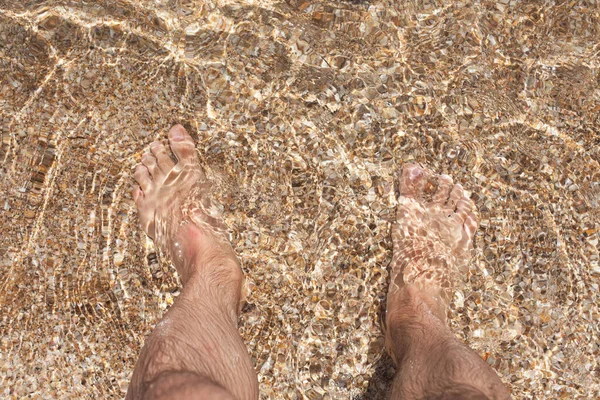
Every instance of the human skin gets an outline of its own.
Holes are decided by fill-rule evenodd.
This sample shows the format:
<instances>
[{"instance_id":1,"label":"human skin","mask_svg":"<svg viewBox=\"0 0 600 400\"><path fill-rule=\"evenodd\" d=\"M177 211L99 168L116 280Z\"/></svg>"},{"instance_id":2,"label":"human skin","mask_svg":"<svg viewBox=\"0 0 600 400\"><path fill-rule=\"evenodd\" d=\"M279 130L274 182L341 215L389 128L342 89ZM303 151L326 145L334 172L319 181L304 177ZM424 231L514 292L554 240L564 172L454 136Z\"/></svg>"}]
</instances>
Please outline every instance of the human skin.
<instances>
[{"instance_id":1,"label":"human skin","mask_svg":"<svg viewBox=\"0 0 600 400\"><path fill-rule=\"evenodd\" d=\"M178 162L173 161L166 146L159 142L153 143L135 170L134 177L138 183L132 194L138 208L143 229L172 260L182 281L183 289L171 308L157 325L143 348L128 389L127 399L258 399L258 381L245 345L240 337L237 325L244 277L238 259L223 232L224 228L215 207L211 204L210 193L195 148L193 140L181 125L176 125L169 131L169 147Z\"/></svg>"},{"instance_id":2,"label":"human skin","mask_svg":"<svg viewBox=\"0 0 600 400\"><path fill-rule=\"evenodd\" d=\"M417 165L404 165L399 178L399 195L396 222L392 227L392 237L394 252L391 268L391 283L388 291L385 324L387 347L397 367L397 372L392 384L391 399L509 399L510 395L493 369L454 335L446 324L446 314L456 278L467 269L473 245L473 236L477 229L477 221L473 204L459 184L455 185L448 175L437 176L438 185L430 201L425 201L424 191L433 174Z\"/></svg>"},{"instance_id":3,"label":"human skin","mask_svg":"<svg viewBox=\"0 0 600 400\"><path fill-rule=\"evenodd\" d=\"M210 188L202 169L193 140L181 125L175 125L169 132L169 143L154 142L135 170L134 177L137 183L132 192L144 231L173 262L182 281L183 289L171 308L157 325L143 347L128 389L127 399L258 399L258 383L256 374L237 327L244 278L239 261L227 238L217 207L212 202ZM454 276L466 267L472 247L472 238L477 227L473 206L460 185L454 185L450 177L440 175L438 189L429 203L422 199L427 171L416 165L406 165L399 177L400 194L396 222L391 229L394 251L391 267L392 279L388 294L385 327L387 347L398 368L392 386L391 399L486 399L504 399L510 396L494 371L475 353L455 337L446 325L446 314Z\"/></svg>"}]
</instances>

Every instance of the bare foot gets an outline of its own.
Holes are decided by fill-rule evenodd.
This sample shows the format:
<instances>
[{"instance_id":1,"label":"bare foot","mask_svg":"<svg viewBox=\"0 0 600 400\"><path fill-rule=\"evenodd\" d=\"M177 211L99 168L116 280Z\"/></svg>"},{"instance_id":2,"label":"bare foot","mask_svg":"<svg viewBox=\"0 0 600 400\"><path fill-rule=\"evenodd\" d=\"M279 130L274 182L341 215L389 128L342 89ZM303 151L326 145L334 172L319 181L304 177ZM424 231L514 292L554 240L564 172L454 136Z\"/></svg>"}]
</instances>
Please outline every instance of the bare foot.
<instances>
[{"instance_id":1,"label":"bare foot","mask_svg":"<svg viewBox=\"0 0 600 400\"><path fill-rule=\"evenodd\" d=\"M160 251L171 257L184 285L191 279L197 276L204 280L211 276L219 276L221 280L232 280L241 287L243 277L238 260L226 236L226 228L222 221L219 209L211 200L210 185L207 181L199 161L193 140L181 125L175 125L169 131L169 146L177 160L176 164L172 159L167 148L160 142L154 142L150 147L151 151L143 155L141 164L136 166L134 177L138 184L133 188L133 197L139 210L139 217L144 231L154 240Z\"/></svg>"},{"instance_id":2,"label":"bare foot","mask_svg":"<svg viewBox=\"0 0 600 400\"><path fill-rule=\"evenodd\" d=\"M472 239L477 227L473 204L459 184L455 185L450 177L445 175L437 176L417 165L405 165L399 178L400 195L398 199L397 222L391 227L394 251L391 267L391 281L388 293L384 330L388 352L398 368L392 385L390 399L448 398L475 399L509 399L510 395L493 369L454 335L446 324L446 313L455 281L466 270L473 246Z\"/></svg>"},{"instance_id":3,"label":"bare foot","mask_svg":"<svg viewBox=\"0 0 600 400\"><path fill-rule=\"evenodd\" d=\"M133 196L137 205L143 229L155 242L161 252L171 257L184 286L180 295L147 340L135 368L127 394L127 399L156 398L189 398L258 399L258 383L252 362L238 331L237 320L242 293L243 277L239 262L228 240L218 207L211 200L211 186L200 165L193 140L181 125L176 125L169 131L169 146L177 162L172 160L167 147L157 141L150 146L151 153L144 154L141 164L136 167L134 176L139 185L133 189Z\"/></svg>"},{"instance_id":4,"label":"bare foot","mask_svg":"<svg viewBox=\"0 0 600 400\"><path fill-rule=\"evenodd\" d=\"M452 295L454 278L465 271L470 259L473 246L473 236L477 228L476 216L472 212L474 207L473 203L465 194L460 184L454 184L451 177L443 175L437 177L437 189L432 192L430 200L426 198L434 187L435 178L431 172L411 163L403 167L399 180L400 195L398 199L397 220L392 227L393 255L389 295L399 291L406 285L411 285L422 292L431 311L444 322L446 321L446 310Z\"/></svg>"}]
</instances>

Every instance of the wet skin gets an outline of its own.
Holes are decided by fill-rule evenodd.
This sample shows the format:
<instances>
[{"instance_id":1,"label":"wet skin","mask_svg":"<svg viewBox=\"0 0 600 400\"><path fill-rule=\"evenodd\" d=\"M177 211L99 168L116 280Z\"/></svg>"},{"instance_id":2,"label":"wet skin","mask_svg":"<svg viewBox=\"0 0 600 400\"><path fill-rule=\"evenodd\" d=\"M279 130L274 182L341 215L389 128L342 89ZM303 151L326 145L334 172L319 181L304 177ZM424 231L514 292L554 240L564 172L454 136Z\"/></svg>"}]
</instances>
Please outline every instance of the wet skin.
<instances>
[{"instance_id":1,"label":"wet skin","mask_svg":"<svg viewBox=\"0 0 600 400\"><path fill-rule=\"evenodd\" d=\"M218 209L211 203L210 188L205 177L192 139L180 124L170 129L168 147L159 142L153 143L135 170L134 177L137 183L132 192L144 231L173 262L184 284L181 294L148 338L137 363L128 390L126 399L258 399L258 380L246 348L239 334L237 327L244 278L236 254L227 240ZM454 276L464 270L469 260L477 224L472 203L459 185L453 185L451 177L441 176L433 201L425 202L422 195L429 172L416 165L404 166L399 180L400 193L396 224L392 228L394 251L391 267L392 281L389 287L385 325L387 347L398 368L390 397L402 399L441 398L509 398L508 393L495 373L485 362L456 338L444 323Z\"/></svg>"},{"instance_id":2,"label":"wet skin","mask_svg":"<svg viewBox=\"0 0 600 400\"><path fill-rule=\"evenodd\" d=\"M391 267L391 282L388 292L385 323L386 343L389 352L397 366L397 372L392 385L391 399L507 399L511 397L494 370L474 352L455 337L446 324L446 314L453 291L454 282L465 271L471 256L474 235L477 229L477 221L472 201L467 197L461 185L453 183L452 178L443 175L437 177L437 188L430 201L425 201L425 189L434 174L416 165L404 165L399 178L400 195L398 199L397 220L392 227L392 237L394 252Z\"/></svg>"},{"instance_id":3,"label":"wet skin","mask_svg":"<svg viewBox=\"0 0 600 400\"><path fill-rule=\"evenodd\" d=\"M243 281L243 276L238 259L222 232L223 227L214 208L206 197L209 193L195 148L193 140L181 125L176 125L169 131L169 147L178 162L172 161L167 148L157 141L150 146L151 152L144 155L134 174L138 186L134 187L132 194L138 208L143 229L156 243L162 252L170 256L181 278L183 288L180 295L147 340L135 368L126 399L210 399L258 399L258 381L246 348L239 334L237 326Z\"/></svg>"}]
</instances>

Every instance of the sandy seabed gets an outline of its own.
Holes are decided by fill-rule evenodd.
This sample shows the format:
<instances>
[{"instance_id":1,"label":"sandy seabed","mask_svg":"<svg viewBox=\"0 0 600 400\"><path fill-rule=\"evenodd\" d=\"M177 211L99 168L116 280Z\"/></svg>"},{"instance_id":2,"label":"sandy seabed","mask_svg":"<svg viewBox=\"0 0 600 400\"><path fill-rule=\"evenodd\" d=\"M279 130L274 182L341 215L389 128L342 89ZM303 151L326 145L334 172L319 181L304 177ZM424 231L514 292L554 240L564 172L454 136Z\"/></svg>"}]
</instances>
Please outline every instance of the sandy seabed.
<instances>
[{"instance_id":1,"label":"sandy seabed","mask_svg":"<svg viewBox=\"0 0 600 400\"><path fill-rule=\"evenodd\" d=\"M199 154L218 187L235 248L243 262L251 292L241 318L241 332L257 367L263 399L382 399L394 368L384 353L379 317L386 290L391 249L389 229L396 205L394 176L404 162L419 162L438 173L448 173L472 193L481 219L474 260L467 275L459 278L450 316L451 327L497 371L516 399L600 398L599 295L598 243L600 188L600 7L597 1L374 1L367 2L140 0L0 0L0 396L4 398L118 398L124 395L137 356L147 336L180 291L176 274L141 231L130 194L132 169L147 146L179 121L195 136Z\"/></svg>"}]
</instances>

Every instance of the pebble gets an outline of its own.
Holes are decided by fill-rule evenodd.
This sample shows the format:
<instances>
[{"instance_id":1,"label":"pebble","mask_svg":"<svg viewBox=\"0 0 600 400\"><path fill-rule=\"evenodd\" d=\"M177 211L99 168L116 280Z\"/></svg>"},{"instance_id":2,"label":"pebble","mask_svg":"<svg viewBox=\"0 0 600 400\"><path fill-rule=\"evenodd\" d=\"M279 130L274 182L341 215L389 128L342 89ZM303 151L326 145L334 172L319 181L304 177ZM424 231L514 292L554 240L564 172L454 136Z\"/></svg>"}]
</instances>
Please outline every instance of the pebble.
<instances>
[{"instance_id":1,"label":"pebble","mask_svg":"<svg viewBox=\"0 0 600 400\"><path fill-rule=\"evenodd\" d=\"M391 249L389 227L395 216L396 174L404 162L420 162L437 173L449 174L471 192L480 218L471 265L459 280L448 322L455 333L495 368L515 398L600 398L600 377L593 370L599 360L600 324L598 245L600 183L597 136L598 92L597 6L590 2L571 2L568 6L504 0L497 2L450 1L442 7L430 2L350 2L270 1L180 2L131 0L113 2L69 2L68 7L46 2L42 11L27 2L4 2L0 14L0 76L5 77L0 88L0 192L4 194L4 212L0 213L0 273L3 277L1 344L9 357L0 377L9 397L70 398L122 398L144 341L176 298L180 285L176 272L141 231L131 192L131 171L151 142L164 139L170 125L179 121L189 128L221 204L251 290L240 319L240 332L258 369L263 398L383 398L390 381L379 373L385 360L379 316L387 287Z\"/></svg>"}]
</instances>

